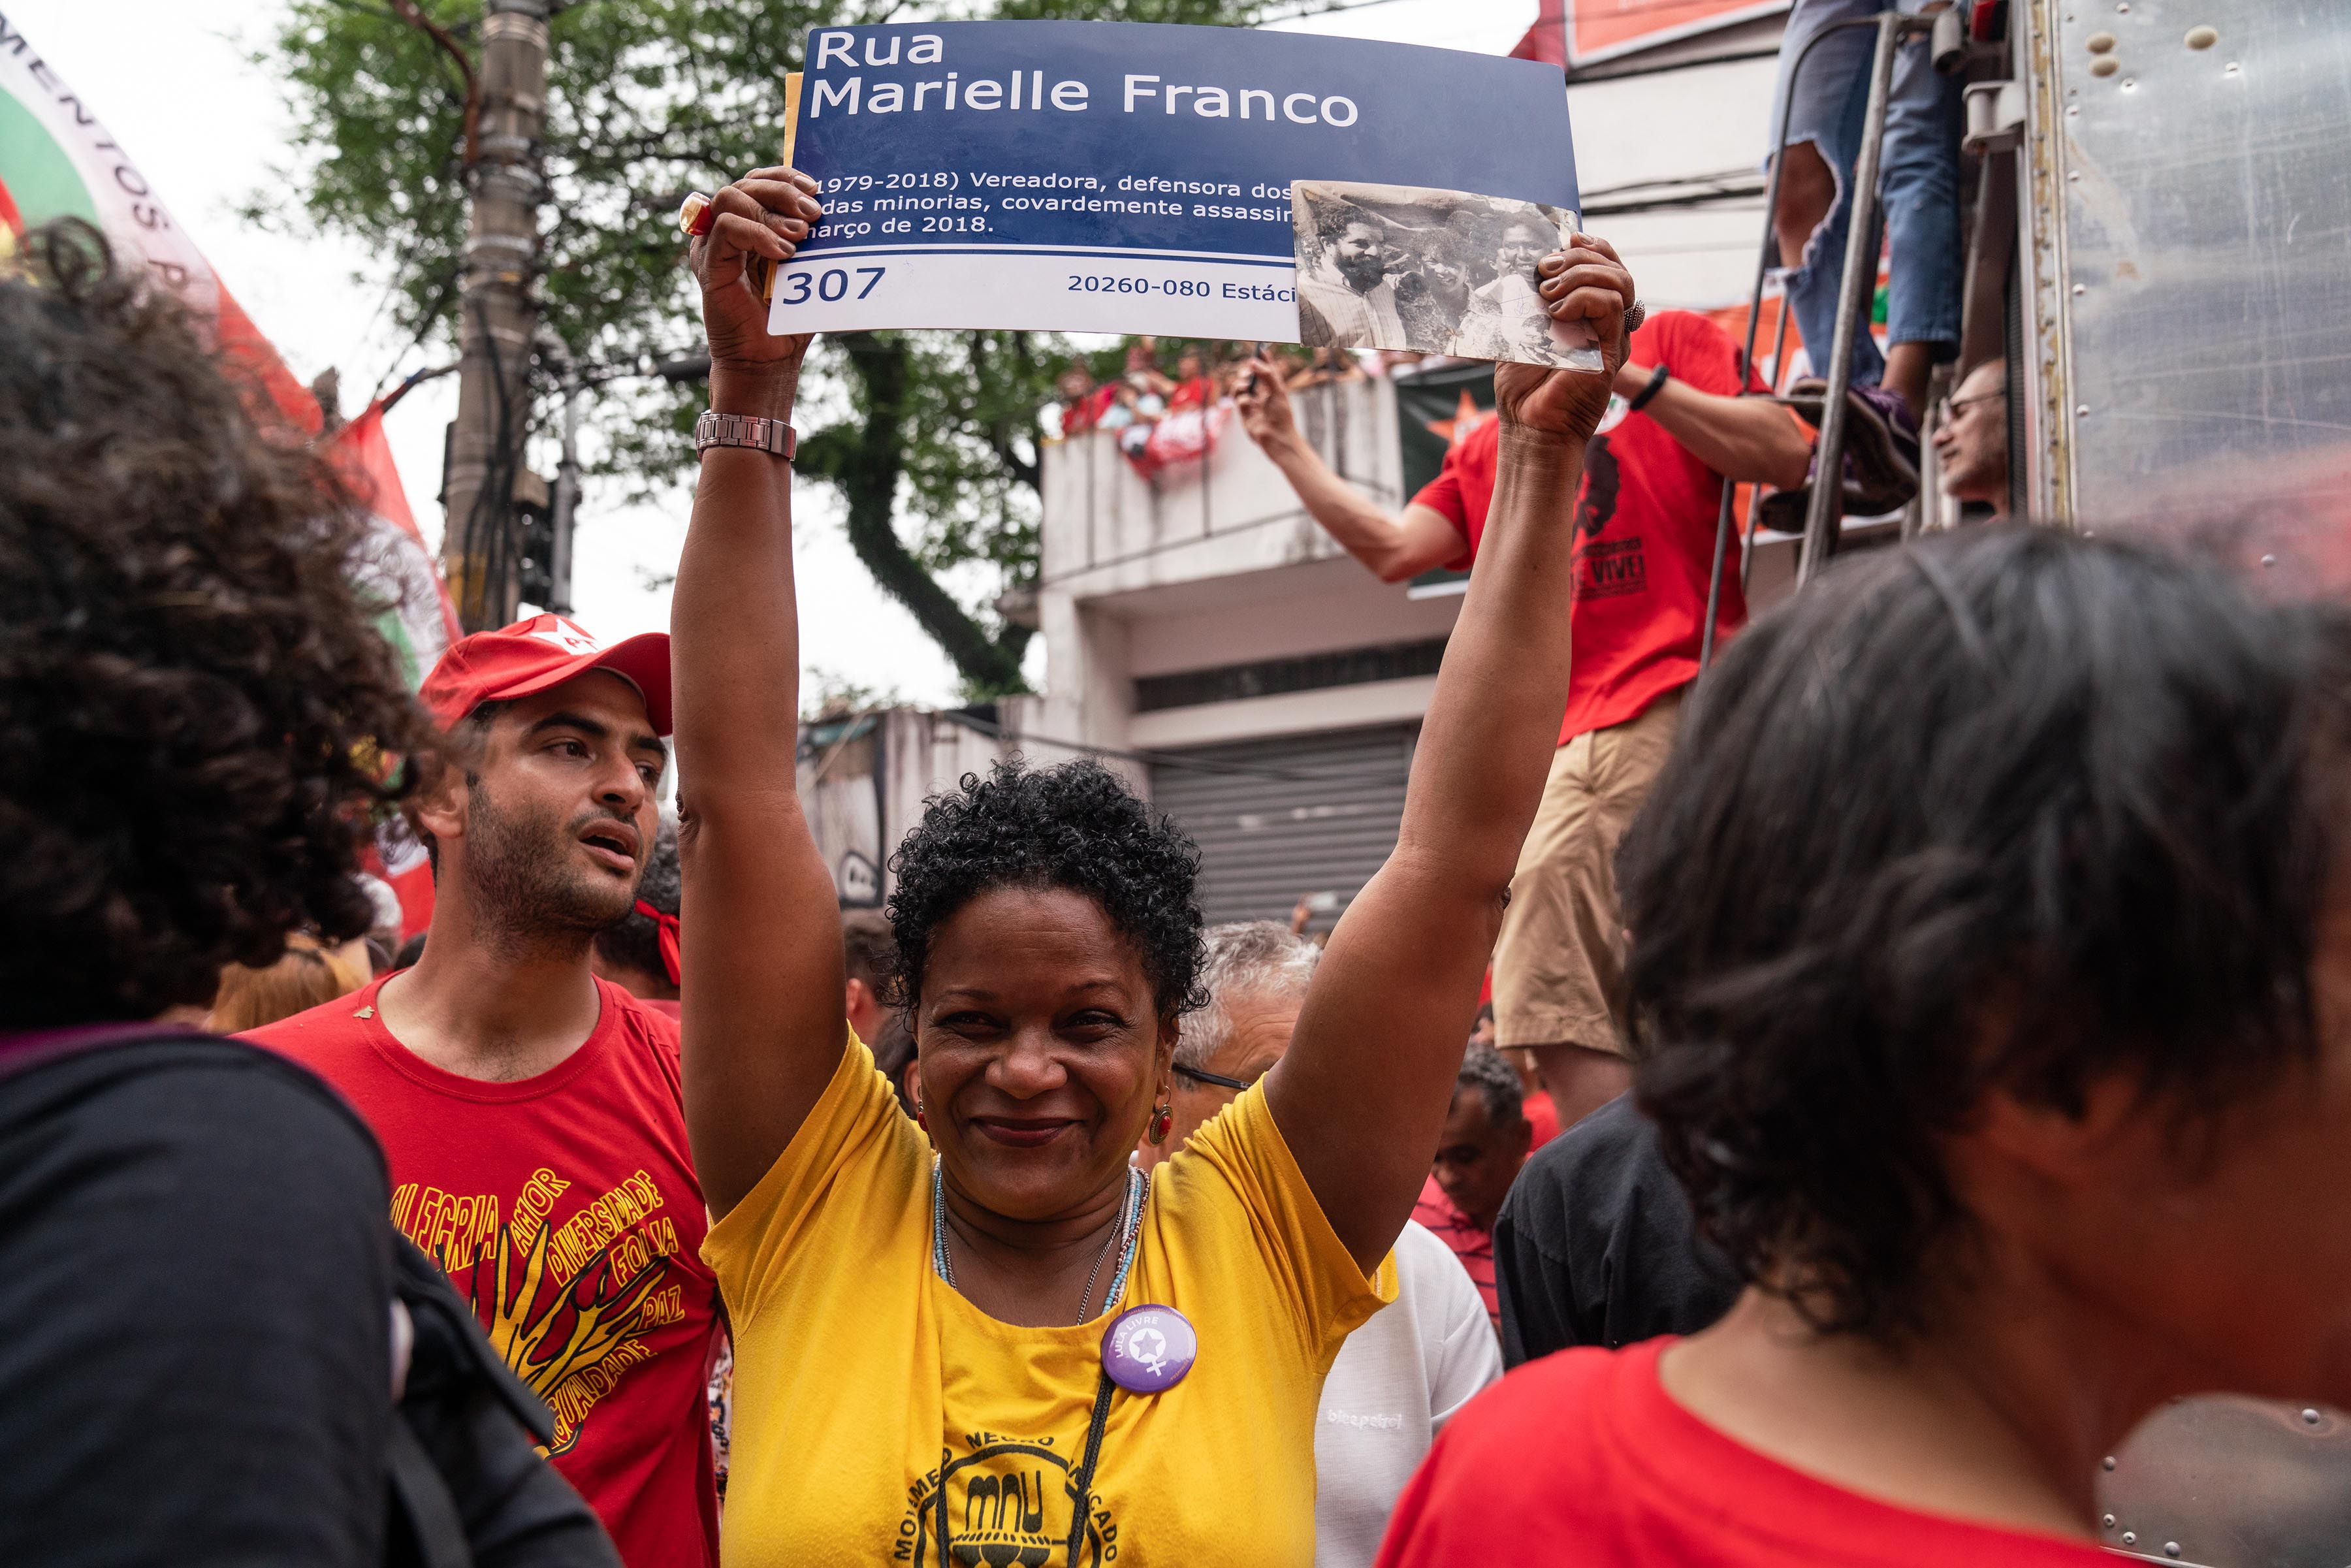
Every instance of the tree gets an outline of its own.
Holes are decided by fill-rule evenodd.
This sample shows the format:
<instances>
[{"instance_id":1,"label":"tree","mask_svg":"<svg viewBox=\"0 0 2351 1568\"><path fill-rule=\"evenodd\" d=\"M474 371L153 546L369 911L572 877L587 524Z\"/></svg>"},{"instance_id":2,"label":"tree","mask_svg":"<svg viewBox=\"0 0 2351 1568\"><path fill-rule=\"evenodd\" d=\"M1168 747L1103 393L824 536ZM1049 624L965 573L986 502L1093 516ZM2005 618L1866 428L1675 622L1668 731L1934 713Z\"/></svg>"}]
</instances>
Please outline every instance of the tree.
<instances>
[{"instance_id":1,"label":"tree","mask_svg":"<svg viewBox=\"0 0 2351 1568\"><path fill-rule=\"evenodd\" d=\"M809 27L915 19L893 0L851 0L842 6L782 0L587 0L560 7L552 24L544 156L549 188L538 277L544 335L533 374L539 430L567 368L608 385L591 415L610 454L601 465L641 496L672 486L691 462L687 434L704 396L696 385L621 378L691 358L698 336L696 306L670 215L689 189L709 189L778 155L785 80ZM975 697L1019 690L1029 629L953 593L941 576L974 564L1002 591L1032 587L1039 565L1039 414L1072 346L1051 334L990 332L840 334L820 340L802 405L801 471L833 486L845 502L852 547L870 571L943 648ZM476 45L479 0L293 0L289 19L259 61L286 81L307 161L250 205L249 218L286 227L314 225L359 236L384 258L394 318L419 345L455 346L458 267L465 237L465 89L460 67L409 15L429 17L464 52ZM991 16L1241 24L1262 13L1267 0L996 0Z\"/></svg>"}]
</instances>

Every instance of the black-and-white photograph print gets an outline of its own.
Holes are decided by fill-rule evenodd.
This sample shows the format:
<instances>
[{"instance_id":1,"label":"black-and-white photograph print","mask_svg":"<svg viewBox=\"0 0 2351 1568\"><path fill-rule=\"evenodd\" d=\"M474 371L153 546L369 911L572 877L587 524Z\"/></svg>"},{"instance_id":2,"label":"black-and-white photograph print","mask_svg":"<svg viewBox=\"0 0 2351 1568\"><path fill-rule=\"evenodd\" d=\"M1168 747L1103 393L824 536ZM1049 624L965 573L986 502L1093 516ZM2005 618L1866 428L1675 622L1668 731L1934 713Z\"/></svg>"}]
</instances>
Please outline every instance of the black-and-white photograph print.
<instances>
[{"instance_id":1,"label":"black-and-white photograph print","mask_svg":"<svg viewBox=\"0 0 2351 1568\"><path fill-rule=\"evenodd\" d=\"M1409 350L1469 359L1513 361L1597 371L1604 362L1590 331L1552 322L1537 291L1536 266L1543 256L1562 247L1576 230L1576 214L1541 204L1437 189L1361 183L1299 182L1291 186L1301 341L1309 348Z\"/></svg>"}]
</instances>

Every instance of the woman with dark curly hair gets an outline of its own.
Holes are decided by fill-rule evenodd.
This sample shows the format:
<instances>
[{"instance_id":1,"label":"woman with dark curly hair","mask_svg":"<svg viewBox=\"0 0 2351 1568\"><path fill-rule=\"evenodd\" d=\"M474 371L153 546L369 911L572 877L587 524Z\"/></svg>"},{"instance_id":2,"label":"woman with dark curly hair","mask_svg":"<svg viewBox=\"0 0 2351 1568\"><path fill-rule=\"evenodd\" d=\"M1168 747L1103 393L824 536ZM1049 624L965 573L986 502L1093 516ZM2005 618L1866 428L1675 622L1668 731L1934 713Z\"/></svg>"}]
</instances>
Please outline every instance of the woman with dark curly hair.
<instances>
[{"instance_id":1,"label":"woman with dark curly hair","mask_svg":"<svg viewBox=\"0 0 2351 1568\"><path fill-rule=\"evenodd\" d=\"M375 1563L381 1547L394 1270L384 1166L366 1128L321 1083L262 1050L197 1034L225 965L269 966L298 926L330 943L364 934L373 913L352 873L371 810L384 800L377 758L422 734L371 613L344 574L365 525L326 463L288 433L261 431L180 308L115 272L96 233L78 225L34 231L0 288L0 1562Z\"/></svg>"},{"instance_id":2,"label":"woman with dark curly hair","mask_svg":"<svg viewBox=\"0 0 2351 1568\"><path fill-rule=\"evenodd\" d=\"M2168 1397L2211 1390L2351 1405L2351 619L2337 609L2258 603L2216 566L2042 528L1976 531L1850 565L1756 625L1724 656L1622 852L1638 1093L1707 1232L1748 1281L1726 1319L1689 1339L1562 1353L1521 1370L1451 1426L1398 1509L1383 1564L1572 1563L1597 1568L1910 1568L1987 1564L2093 1568L2132 1542L2093 1505L2101 1458Z\"/></svg>"},{"instance_id":3,"label":"woman with dark curly hair","mask_svg":"<svg viewBox=\"0 0 2351 1568\"><path fill-rule=\"evenodd\" d=\"M935 801L893 862L898 996L918 1043L920 1133L846 1027L837 894L794 788L798 674L788 420L807 339L769 337L746 260L785 260L821 213L806 176L769 168L726 189L694 254L715 367L700 483L672 617L685 883L684 1092L696 1163L716 1219L706 1246L737 1332L737 1423L724 1549L734 1568L877 1563L1290 1565L1311 1563L1315 1401L1341 1340L1395 1291L1385 1259L1426 1176L1518 851L1540 794L1567 690L1568 519L1583 445L1607 404L1608 376L1501 367L1502 458L1493 522L1417 747L1396 852L1340 921L1282 1062L1146 1179L1129 1164L1139 1139L1167 1135L1173 1046L1199 995L1194 847L1099 765L1003 766ZM1562 319L1592 324L1619 359L1632 283L1605 246L1591 240L1543 262L1544 295Z\"/></svg>"}]
</instances>

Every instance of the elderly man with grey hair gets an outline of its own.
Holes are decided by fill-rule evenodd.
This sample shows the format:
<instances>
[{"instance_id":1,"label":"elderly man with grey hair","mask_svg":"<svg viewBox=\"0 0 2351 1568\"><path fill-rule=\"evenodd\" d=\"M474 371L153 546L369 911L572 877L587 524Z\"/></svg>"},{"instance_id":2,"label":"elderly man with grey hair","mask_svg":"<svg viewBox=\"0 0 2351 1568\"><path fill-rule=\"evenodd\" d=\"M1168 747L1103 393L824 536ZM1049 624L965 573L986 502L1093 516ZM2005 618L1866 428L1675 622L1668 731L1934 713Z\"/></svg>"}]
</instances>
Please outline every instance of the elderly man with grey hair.
<instances>
[{"instance_id":1,"label":"elderly man with grey hair","mask_svg":"<svg viewBox=\"0 0 2351 1568\"><path fill-rule=\"evenodd\" d=\"M1393 1249L1398 1295L1345 1341L1325 1383L1317 1427L1316 1568L1369 1568L1396 1499L1447 1417L1502 1372L1499 1347L1478 1289L1448 1247L1420 1225L1408 1222ZM1186 1019L1175 1058L1174 1127L1165 1144L1142 1145L1142 1162L1163 1160L1272 1067L1285 1051L1322 951L1278 923L1254 922L1213 926L1205 935L1207 1006Z\"/></svg>"}]
</instances>

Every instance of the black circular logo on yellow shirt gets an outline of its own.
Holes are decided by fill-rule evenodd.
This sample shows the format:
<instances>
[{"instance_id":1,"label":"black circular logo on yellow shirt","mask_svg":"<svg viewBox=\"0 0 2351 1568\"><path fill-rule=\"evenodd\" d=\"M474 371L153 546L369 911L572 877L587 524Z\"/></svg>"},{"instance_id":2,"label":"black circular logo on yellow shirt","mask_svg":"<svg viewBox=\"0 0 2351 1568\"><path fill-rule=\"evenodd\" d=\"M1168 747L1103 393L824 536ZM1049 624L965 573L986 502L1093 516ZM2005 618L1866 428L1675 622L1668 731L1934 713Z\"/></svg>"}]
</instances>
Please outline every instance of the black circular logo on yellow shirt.
<instances>
[{"instance_id":1,"label":"black circular logo on yellow shirt","mask_svg":"<svg viewBox=\"0 0 2351 1568\"><path fill-rule=\"evenodd\" d=\"M908 1511L902 1520L892 1560L898 1563L980 1568L1101 1568L1118 1557L1117 1528L1097 1490L1075 1564L1067 1559L1076 1498L1072 1467L1049 1438L1032 1439L984 1432L968 1435L964 1452L943 1451L940 1465L910 1489Z\"/></svg>"}]
</instances>

